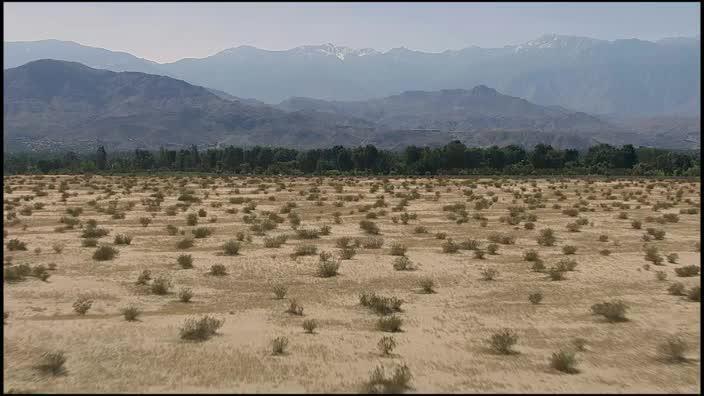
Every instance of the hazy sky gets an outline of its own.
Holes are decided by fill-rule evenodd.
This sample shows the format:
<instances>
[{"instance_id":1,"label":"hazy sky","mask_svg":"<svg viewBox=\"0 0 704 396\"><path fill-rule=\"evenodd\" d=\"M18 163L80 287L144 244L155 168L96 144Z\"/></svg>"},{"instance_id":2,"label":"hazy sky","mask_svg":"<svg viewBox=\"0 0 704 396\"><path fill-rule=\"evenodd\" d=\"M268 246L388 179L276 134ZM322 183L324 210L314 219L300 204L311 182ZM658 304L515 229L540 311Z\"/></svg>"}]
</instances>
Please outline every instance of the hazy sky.
<instances>
[{"instance_id":1,"label":"hazy sky","mask_svg":"<svg viewBox=\"0 0 704 396\"><path fill-rule=\"evenodd\" d=\"M158 62L174 61L186 57L204 57L228 48L244 45L273 50L287 49L302 45L315 45L330 42L340 46L385 50L403 46L411 49L434 52L471 46L494 47L519 44L547 33L578 35L604 39L637 38L648 40L677 36L694 36L700 34L700 3L266 3L12 3L4 2L4 41L55 39L75 41L85 45L124 51Z\"/></svg>"}]
</instances>

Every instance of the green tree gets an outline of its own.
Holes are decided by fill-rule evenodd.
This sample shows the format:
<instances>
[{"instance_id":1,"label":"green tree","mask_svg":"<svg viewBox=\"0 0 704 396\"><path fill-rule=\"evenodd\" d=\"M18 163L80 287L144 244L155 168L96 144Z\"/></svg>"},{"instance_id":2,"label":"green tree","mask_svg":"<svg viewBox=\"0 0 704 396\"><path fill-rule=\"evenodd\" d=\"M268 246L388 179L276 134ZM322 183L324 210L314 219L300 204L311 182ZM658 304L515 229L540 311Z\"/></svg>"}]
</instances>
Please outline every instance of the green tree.
<instances>
[{"instance_id":1,"label":"green tree","mask_svg":"<svg viewBox=\"0 0 704 396\"><path fill-rule=\"evenodd\" d=\"M105 170L107 165L107 156L105 148L102 145L98 147L95 165L98 170Z\"/></svg>"}]
</instances>

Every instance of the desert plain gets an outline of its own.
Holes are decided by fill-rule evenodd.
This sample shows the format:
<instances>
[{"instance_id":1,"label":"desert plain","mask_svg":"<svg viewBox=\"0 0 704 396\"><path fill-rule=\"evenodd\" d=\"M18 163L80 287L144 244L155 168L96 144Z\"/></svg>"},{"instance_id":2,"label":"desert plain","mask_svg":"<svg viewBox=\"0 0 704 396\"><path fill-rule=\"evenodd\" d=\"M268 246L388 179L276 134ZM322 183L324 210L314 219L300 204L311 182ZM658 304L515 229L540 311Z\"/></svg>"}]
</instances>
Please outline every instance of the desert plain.
<instances>
[{"instance_id":1,"label":"desert plain","mask_svg":"<svg viewBox=\"0 0 704 396\"><path fill-rule=\"evenodd\" d=\"M5 392L276 392L349 393L373 391L507 393L700 393L700 180L679 178L340 177L154 175L126 176L70 175L25 175L4 177L3 387Z\"/></svg>"}]
</instances>

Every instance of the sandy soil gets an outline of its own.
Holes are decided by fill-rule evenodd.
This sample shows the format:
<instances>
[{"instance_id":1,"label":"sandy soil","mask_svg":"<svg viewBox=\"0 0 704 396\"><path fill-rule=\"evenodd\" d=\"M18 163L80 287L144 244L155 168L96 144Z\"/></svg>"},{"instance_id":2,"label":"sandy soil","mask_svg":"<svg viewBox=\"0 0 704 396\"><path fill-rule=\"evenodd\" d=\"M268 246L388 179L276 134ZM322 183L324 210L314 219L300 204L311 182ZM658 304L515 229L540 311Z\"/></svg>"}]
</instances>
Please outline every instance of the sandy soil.
<instances>
[{"instance_id":1,"label":"sandy soil","mask_svg":"<svg viewBox=\"0 0 704 396\"><path fill-rule=\"evenodd\" d=\"M4 311L9 314L4 327L4 391L54 392L359 392L378 364L390 369L406 363L412 375L408 392L564 393L700 392L700 303L667 292L673 282L682 282L687 290L700 285L700 277L678 277L674 268L699 264L700 214L680 214L680 209L700 208L699 181L631 179L435 179L148 177L18 176L5 178L5 245L14 238L26 243L28 250L3 251L5 266L21 264L55 266L46 282L31 276L22 281L3 283ZM354 258L341 261L338 276L324 278L316 275L318 256L290 257L296 246L310 243L337 256L336 239L342 236L367 237L358 225L367 213L386 211L373 221L379 226L385 244L379 249L358 248ZM281 248L267 248L243 220L245 203L229 203L232 197L251 198L257 205L253 213L278 212L288 202L295 202L304 229L330 225L331 233L312 240L298 239L287 218L267 235L291 235ZM81 207L82 228L90 218L111 232L99 241L112 247L115 234L132 235L131 245L116 246L120 255L109 261L93 261L94 247L82 247L81 228L56 232L67 208ZM359 304L359 294L364 290L402 299L402 332L386 333L376 329L377 314ZM438 231L457 242L473 237L486 249L491 232L503 232L515 237L515 244L499 245L498 254L478 259L470 249L444 254ZM186 319L208 314L225 320L215 336L202 342L180 340L179 331ZM213 227L213 234L183 251L174 246L185 236L166 233L168 223L191 235L185 214L206 209L197 226ZM564 258L574 258L579 265L561 281L551 281L546 273L533 271L523 255L535 248L548 268ZM550 356L559 350L573 350L576 337L586 339L586 351L576 351L578 374L564 374L551 367ZM619 299L628 304L627 321L610 323L590 311L592 304ZM656 348L672 335L680 336L688 346L685 363L665 363ZM143 269L171 278L173 285L168 295L155 295L135 281ZM518 335L514 354L503 355L490 350L488 339L504 327ZM65 373L52 376L35 368L45 352L65 352ZM414 271L394 271L390 247L394 241L408 246L407 256L418 268ZM537 216L534 230L500 221L513 205ZM168 216L165 209L175 204L182 188L191 188L202 201ZM678 253L679 261L656 266L644 260L643 245L656 246L662 255ZM235 257L222 255L222 245L241 231L252 236ZM469 218L459 225L442 206L464 202ZM158 212L148 212L142 201L157 190L165 195ZM71 305L80 296L89 296L94 302L85 316L75 313ZM398 345L388 357L376 348L380 337L392 335ZM117 220L88 203L93 199L103 209L113 200L126 218ZM557 240L554 246L539 246L536 238L545 227L554 229ZM126 322L119 310L133 303L143 311L138 321ZM284 355L272 355L272 339L283 335L290 341ZM416 190L420 194L401 211L392 210L402 199L395 194ZM641 239L649 226L666 231L664 239L645 242ZM423 294L417 282L422 276L434 279L436 294ZM195 268L182 270L175 261L180 254L192 254ZM303 317L286 313L290 296L304 307ZM498 198L488 209L475 210L476 197ZM285 299L275 299L271 285L283 283L289 290ZM207 274L212 264L224 264L229 274L220 277ZM578 232L569 232L565 226L580 217L589 220ZM190 303L179 302L178 289L190 287L194 295ZM302 321L315 318L319 325L314 334L304 333ZM405 211L418 215L406 225L391 221ZM584 205L577 218L562 213L581 200ZM653 220L667 213L676 213L680 220L661 224ZM482 268L499 270L493 281L482 280ZM541 304L533 305L527 295L539 291L545 296ZM566 244L578 247L576 255L565 256L561 250ZM44 203L29 215L20 214L22 207ZM375 203L383 195L387 206L360 210ZM656 202L674 203L673 207L653 211ZM67 182L66 201L61 201L60 182ZM315 186L322 201L307 198ZM642 229L631 228L632 219L643 220ZM340 197L362 195L358 201L340 201ZM65 246L59 254L51 248L58 241ZM340 211L341 224L335 224L332 213ZM667 279L656 280L656 271L665 271ZM143 228L140 217L150 217L152 222ZM428 233L413 232L421 224ZM485 216L486 227L474 214ZM386 192L382 182L395 188ZM337 193L334 184L345 186Z\"/></svg>"}]
</instances>

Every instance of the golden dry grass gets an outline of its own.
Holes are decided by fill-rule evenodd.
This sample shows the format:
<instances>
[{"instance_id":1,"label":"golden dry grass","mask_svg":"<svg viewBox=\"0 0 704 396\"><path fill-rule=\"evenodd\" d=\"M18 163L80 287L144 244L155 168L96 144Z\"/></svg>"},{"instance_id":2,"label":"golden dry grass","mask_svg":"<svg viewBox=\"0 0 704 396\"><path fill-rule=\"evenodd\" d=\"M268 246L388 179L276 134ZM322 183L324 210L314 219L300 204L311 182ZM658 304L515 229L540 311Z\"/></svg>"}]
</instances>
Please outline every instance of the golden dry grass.
<instances>
[{"instance_id":1,"label":"golden dry grass","mask_svg":"<svg viewBox=\"0 0 704 396\"><path fill-rule=\"evenodd\" d=\"M700 285L700 277L677 277L673 268L699 263L699 214L679 214L679 209L700 208L699 181L632 179L519 179L381 178L13 176L4 178L5 245L13 238L27 243L27 251L4 249L4 264L56 265L46 283L34 277L4 285L4 311L10 313L4 328L4 390L29 390L37 392L358 392L376 365L406 364L412 373L411 392L591 392L637 393L700 392L700 303L668 294L667 287L678 280L688 289ZM369 213L382 211L375 219L385 243L381 249L358 248L352 259L340 261L338 276L318 277L318 255L291 257L297 245L309 244L338 256L338 237L369 237L358 225ZM84 208L78 218L85 228L89 218L111 232L99 242L112 246L117 233L134 237L129 245L114 245L120 252L112 261L94 261L94 248L81 246L81 228L55 232L68 208ZM358 303L362 290L402 299L402 333L385 333L376 329L377 314ZM478 259L470 249L444 254L438 232L457 243L475 238L486 251L489 233L500 232L515 237L515 244L499 244L498 254ZM207 314L226 320L214 338L201 342L180 340L179 330L186 319ZM577 269L565 273L565 281L551 281L546 273L534 272L523 256L528 249L535 249L548 269L565 257L577 260ZM576 337L586 340L586 350L577 352L579 374L565 375L549 367L552 353L572 348ZM667 364L658 359L657 346L671 335L679 335L689 346L687 363ZM621 299L628 305L627 322L609 323L589 312L592 304ZM303 230L330 226L331 233L315 239L299 239L281 208L293 201ZM44 352L65 351L65 375L47 376L34 368ZM492 353L487 340L506 327L519 336L512 355ZM279 214L285 221L257 236L242 219L254 213L264 220L264 210ZM678 262L644 268L643 244L657 247L662 255L678 253ZM395 271L389 249L394 242L404 243L415 271ZM165 208L175 205L184 187L203 201L169 217ZM194 239L194 247L179 251L175 245L197 227L212 227L213 235ZM579 216L588 220L577 232L568 232L566 225L576 220L562 212L583 200ZM532 231L507 219L511 206L519 216L531 213L537 215ZM468 221L458 224L442 206L465 203ZM149 285L160 275L172 280L169 294L152 294ZM376 346L384 335L393 335L397 345L392 354L383 357ZM557 241L553 246L540 246L535 238L546 228L554 229ZM80 295L94 300L89 312L81 316L71 306ZM223 245L243 233L238 256L223 255ZM159 190L165 198L156 212L148 212L145 199ZM288 233L289 239L279 248L264 248L264 238ZM284 355L271 354L272 339L282 336L289 339ZM143 311L137 321L126 322L120 311L131 304ZM124 220L97 211L90 201L105 209L115 200ZM648 226L666 231L665 239L643 242ZM423 294L417 282L425 276L434 280L436 294ZM304 307L303 317L286 313L291 297ZM183 269L176 261L182 253L193 256L193 269ZM196 226L187 226L186 214L206 210ZM306 334L301 324L311 318L319 324L314 334ZM490 267L499 271L494 281L482 280L482 269ZM405 195L417 194L402 211L392 211ZM194 295L189 303L180 302L178 292L189 287ZM679 221L658 223L660 215L678 212ZM224 265L228 274L219 277L209 274L213 265ZM144 269L152 271L148 285L135 284ZM274 284L287 287L286 298L275 299ZM532 305L527 296L538 291L545 296L540 304ZM417 220L392 222L404 212L417 214ZM22 207L45 203L29 215L19 214ZM492 206L476 211L475 203L483 196ZM66 202L61 202L60 182L68 182ZM576 255L563 256L564 245L577 246ZM169 235L166 225L178 226L185 234ZM658 202L672 203L673 207L652 211ZM642 229L631 228L633 219L644 221ZM371 207L382 195L387 206ZM655 271L665 271L667 280L657 280ZM65 246L59 254L51 248L57 242ZM144 228L139 219L145 217L153 220ZM340 212L341 224L334 222L334 212ZM238 199L251 198L256 208ZM609 235L607 243L598 241L601 234ZM421 224L428 233L413 232Z\"/></svg>"}]
</instances>

